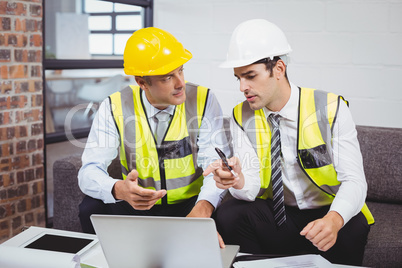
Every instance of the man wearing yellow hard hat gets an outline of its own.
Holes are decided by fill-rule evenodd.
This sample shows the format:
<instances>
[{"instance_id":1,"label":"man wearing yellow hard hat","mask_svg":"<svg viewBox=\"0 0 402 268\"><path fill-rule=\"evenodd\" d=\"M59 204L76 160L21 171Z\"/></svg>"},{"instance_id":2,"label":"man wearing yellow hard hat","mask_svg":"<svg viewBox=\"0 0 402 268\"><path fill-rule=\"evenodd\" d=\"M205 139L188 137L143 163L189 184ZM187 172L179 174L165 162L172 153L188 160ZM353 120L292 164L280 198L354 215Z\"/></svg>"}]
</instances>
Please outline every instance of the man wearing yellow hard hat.
<instances>
[{"instance_id":1,"label":"man wearing yellow hard hat","mask_svg":"<svg viewBox=\"0 0 402 268\"><path fill-rule=\"evenodd\" d=\"M224 203L217 209L215 218L219 232L226 243L240 245L240 251L249 253L291 255L302 254L319 254L334 263L354 265L361 265L370 225L375 221L365 203L367 187L356 129L346 102L341 96L314 89L299 87L290 82L287 75L287 54L291 53L291 48L283 32L274 24L260 18L241 23L233 32L226 60L221 67L234 69L234 74L240 83L240 90L247 100L233 108L232 131L234 157L228 161L238 175L237 179L217 162L208 167L204 174L213 173L218 187L229 190L235 198Z\"/></svg>"},{"instance_id":2,"label":"man wearing yellow hard hat","mask_svg":"<svg viewBox=\"0 0 402 268\"><path fill-rule=\"evenodd\" d=\"M126 74L134 76L138 86L130 86L109 96L101 105L93 123L82 158L83 165L79 172L79 186L86 196L80 206L80 218L83 231L94 232L89 218L91 214L112 214L210 217L220 201L221 190L216 187L212 176L202 177L203 168L217 158L214 147L218 146L227 153L229 149L223 129L222 111L218 102L211 90L185 81L183 65L193 57L172 34L158 28L150 27L136 31L127 41L124 53L124 70ZM123 180L110 177L107 172L108 166L119 152Z\"/></svg>"}]
</instances>

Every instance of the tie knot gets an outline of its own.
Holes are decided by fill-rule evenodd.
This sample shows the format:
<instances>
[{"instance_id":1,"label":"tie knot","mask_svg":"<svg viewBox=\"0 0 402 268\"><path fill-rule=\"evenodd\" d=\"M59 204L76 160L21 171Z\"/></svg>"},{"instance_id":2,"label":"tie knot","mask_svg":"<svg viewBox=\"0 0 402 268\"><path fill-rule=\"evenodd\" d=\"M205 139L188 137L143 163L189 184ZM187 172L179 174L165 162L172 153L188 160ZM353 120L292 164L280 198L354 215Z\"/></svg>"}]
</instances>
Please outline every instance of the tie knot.
<instances>
[{"instance_id":1,"label":"tie knot","mask_svg":"<svg viewBox=\"0 0 402 268\"><path fill-rule=\"evenodd\" d=\"M155 113L155 117L158 121L159 122L164 122L169 121L170 117L170 114L166 112L162 111L158 112L156 115Z\"/></svg>"},{"instance_id":2,"label":"tie knot","mask_svg":"<svg viewBox=\"0 0 402 268\"><path fill-rule=\"evenodd\" d=\"M279 114L275 114L271 113L268 118L269 118L270 121L274 127L279 127L280 117L280 115Z\"/></svg>"}]
</instances>

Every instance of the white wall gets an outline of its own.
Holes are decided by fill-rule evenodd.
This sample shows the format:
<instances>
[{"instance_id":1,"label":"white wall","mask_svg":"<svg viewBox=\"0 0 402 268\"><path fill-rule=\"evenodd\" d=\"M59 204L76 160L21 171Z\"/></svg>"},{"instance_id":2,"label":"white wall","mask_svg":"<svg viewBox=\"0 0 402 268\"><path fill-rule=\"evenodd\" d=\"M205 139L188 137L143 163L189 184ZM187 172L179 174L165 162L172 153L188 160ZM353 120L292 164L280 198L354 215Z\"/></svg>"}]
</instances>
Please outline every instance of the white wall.
<instances>
[{"instance_id":1,"label":"white wall","mask_svg":"<svg viewBox=\"0 0 402 268\"><path fill-rule=\"evenodd\" d=\"M238 24L251 18L264 18L278 25L285 33L292 47L291 60L288 69L289 79L298 86L312 87L340 94L350 101L350 108L356 123L362 125L392 127L402 128L402 80L402 0L246 0L155 0L154 25L173 33L193 55L193 59L185 65L185 79L211 88L217 96L226 115L230 115L233 106L244 100L233 74L233 70L217 68L225 58L231 34Z\"/></svg>"}]
</instances>

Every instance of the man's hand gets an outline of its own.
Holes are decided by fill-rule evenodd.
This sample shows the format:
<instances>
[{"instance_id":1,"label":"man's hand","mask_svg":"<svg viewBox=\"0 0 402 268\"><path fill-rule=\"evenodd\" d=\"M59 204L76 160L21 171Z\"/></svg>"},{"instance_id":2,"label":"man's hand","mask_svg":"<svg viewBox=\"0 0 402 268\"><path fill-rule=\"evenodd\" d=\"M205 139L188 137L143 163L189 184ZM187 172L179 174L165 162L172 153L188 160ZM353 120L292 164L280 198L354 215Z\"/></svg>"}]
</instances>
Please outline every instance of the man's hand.
<instances>
[{"instance_id":1,"label":"man's hand","mask_svg":"<svg viewBox=\"0 0 402 268\"><path fill-rule=\"evenodd\" d=\"M166 194L166 190L162 190L156 191L157 190L146 189L138 185L138 174L137 170L133 170L126 176L128 177L124 180L117 181L114 186L112 192L115 199L124 200L128 202L134 209L139 210L148 210L154 206L154 204Z\"/></svg>"},{"instance_id":2,"label":"man's hand","mask_svg":"<svg viewBox=\"0 0 402 268\"><path fill-rule=\"evenodd\" d=\"M238 176L234 176L223 164L221 159L219 159L210 164L203 173L204 176L206 176L212 172L214 174L213 178L216 182L216 186L221 189L227 189L231 187L238 189L242 189L244 185L244 177L241 171L240 161L237 157L233 157L227 160L230 167L234 170L237 175Z\"/></svg>"},{"instance_id":3,"label":"man's hand","mask_svg":"<svg viewBox=\"0 0 402 268\"><path fill-rule=\"evenodd\" d=\"M212 204L205 200L199 200L193 208L191 212L186 216L189 217L197 217L210 218L214 210L214 206ZM225 244L222 238L219 233L217 233L218 237L219 244L220 248L225 248Z\"/></svg>"},{"instance_id":4,"label":"man's hand","mask_svg":"<svg viewBox=\"0 0 402 268\"><path fill-rule=\"evenodd\" d=\"M226 247L224 242L223 239L219 233L220 232L217 232L218 238L218 240L220 248L225 248Z\"/></svg>"},{"instance_id":5,"label":"man's hand","mask_svg":"<svg viewBox=\"0 0 402 268\"><path fill-rule=\"evenodd\" d=\"M334 211L330 211L328 214L321 219L318 219L309 223L300 233L300 234L304 236L313 243L313 245L317 247L320 251L327 251L336 243L337 237L339 231L342 227L344 222L342 217L338 213Z\"/></svg>"}]
</instances>

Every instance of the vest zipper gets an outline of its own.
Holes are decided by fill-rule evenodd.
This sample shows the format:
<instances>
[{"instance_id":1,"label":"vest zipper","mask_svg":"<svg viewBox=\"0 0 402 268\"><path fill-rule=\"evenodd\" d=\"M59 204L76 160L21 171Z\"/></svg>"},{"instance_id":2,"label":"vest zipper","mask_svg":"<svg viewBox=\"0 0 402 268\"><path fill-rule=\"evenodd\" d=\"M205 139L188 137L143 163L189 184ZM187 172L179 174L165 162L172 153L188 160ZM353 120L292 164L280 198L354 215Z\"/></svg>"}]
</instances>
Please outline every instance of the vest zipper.
<instances>
[{"instance_id":1,"label":"vest zipper","mask_svg":"<svg viewBox=\"0 0 402 268\"><path fill-rule=\"evenodd\" d=\"M161 201L161 205L165 206L168 204L167 199L167 195L168 195L167 191L166 182L165 169L164 164L164 160L163 158L159 156L160 154L159 150L157 150L158 152L159 164L160 175L161 185L161 189L165 189L166 191L166 192L165 196L163 196Z\"/></svg>"}]
</instances>

